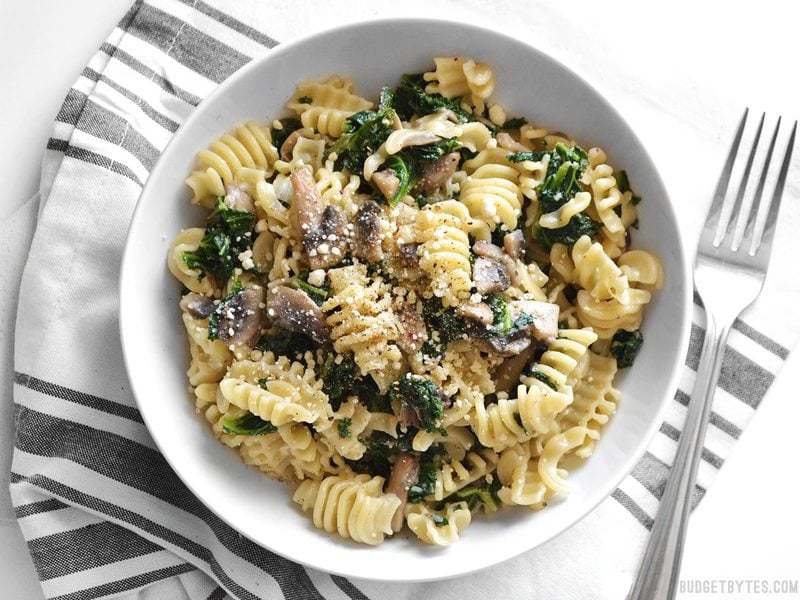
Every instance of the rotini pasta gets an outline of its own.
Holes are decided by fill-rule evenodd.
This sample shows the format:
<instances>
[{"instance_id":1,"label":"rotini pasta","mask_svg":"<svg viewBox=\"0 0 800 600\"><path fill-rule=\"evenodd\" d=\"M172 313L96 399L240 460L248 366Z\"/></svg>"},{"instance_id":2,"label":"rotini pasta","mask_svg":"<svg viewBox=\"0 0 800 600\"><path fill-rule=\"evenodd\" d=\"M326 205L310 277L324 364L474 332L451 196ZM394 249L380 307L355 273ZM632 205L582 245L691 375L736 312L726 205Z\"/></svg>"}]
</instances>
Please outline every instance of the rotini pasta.
<instances>
[{"instance_id":1,"label":"rotini pasta","mask_svg":"<svg viewBox=\"0 0 800 600\"><path fill-rule=\"evenodd\" d=\"M402 76L398 86L371 100L356 95L354 81L338 75L299 84L286 105L287 115L270 123L244 122L197 154L196 166L187 179L191 202L209 210L205 225L178 231L167 255L167 269L183 287L180 308L188 342L188 377L194 409L219 441L248 465L294 488L293 499L318 529L371 546L406 528L422 543L443 547L459 539L476 515L515 505L540 510L567 491L569 470L601 448L601 435L622 397L613 384L618 370L631 366L644 339L641 329L647 306L666 278L657 255L631 246L631 229L638 225L638 202L625 171L615 169L601 148L582 149L571 137L509 114L491 98L498 81L491 67L466 57L441 56L429 72Z\"/></svg>"}]
</instances>

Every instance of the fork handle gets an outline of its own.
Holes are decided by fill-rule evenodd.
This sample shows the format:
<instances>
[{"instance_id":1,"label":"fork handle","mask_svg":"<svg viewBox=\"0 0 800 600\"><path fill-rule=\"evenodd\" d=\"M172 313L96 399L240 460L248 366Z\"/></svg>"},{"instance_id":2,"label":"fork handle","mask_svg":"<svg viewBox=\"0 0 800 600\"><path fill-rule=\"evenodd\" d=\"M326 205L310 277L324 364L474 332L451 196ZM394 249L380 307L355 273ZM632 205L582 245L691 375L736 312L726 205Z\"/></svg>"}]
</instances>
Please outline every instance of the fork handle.
<instances>
[{"instance_id":1,"label":"fork handle","mask_svg":"<svg viewBox=\"0 0 800 600\"><path fill-rule=\"evenodd\" d=\"M697 472L717 381L720 373L731 323L726 323L717 330L717 326L710 312L706 308L707 328L693 392L689 403L685 425L679 439L678 450L658 510L644 556L628 600L672 600L675 596L679 579L684 543Z\"/></svg>"}]
</instances>

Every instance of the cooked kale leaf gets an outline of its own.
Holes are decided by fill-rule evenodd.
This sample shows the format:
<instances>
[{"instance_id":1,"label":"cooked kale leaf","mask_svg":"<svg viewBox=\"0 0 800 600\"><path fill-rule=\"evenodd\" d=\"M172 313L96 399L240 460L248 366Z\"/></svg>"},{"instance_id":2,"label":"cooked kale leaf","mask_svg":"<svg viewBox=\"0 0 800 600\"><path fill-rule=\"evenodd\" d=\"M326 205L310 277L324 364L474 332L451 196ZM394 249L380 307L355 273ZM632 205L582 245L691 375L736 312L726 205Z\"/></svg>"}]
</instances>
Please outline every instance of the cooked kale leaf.
<instances>
[{"instance_id":1,"label":"cooked kale leaf","mask_svg":"<svg viewBox=\"0 0 800 600\"><path fill-rule=\"evenodd\" d=\"M570 147L560 142L549 154L550 158L545 179L537 189L537 194L541 213L553 212L565 204L577 193L581 190L579 183L580 176L588 165L587 153L577 146ZM583 213L573 216L565 226L557 229L535 228L535 237L544 248L549 249L554 243L561 243L571 246L583 235L594 237L599 230L600 224Z\"/></svg>"},{"instance_id":2,"label":"cooked kale leaf","mask_svg":"<svg viewBox=\"0 0 800 600\"><path fill-rule=\"evenodd\" d=\"M434 445L420 457L420 461L419 472L417 482L409 487L408 494L408 502L417 503L424 501L426 497L434 493L438 469L440 468L442 460L442 450L440 446Z\"/></svg>"},{"instance_id":3,"label":"cooked kale leaf","mask_svg":"<svg viewBox=\"0 0 800 600\"><path fill-rule=\"evenodd\" d=\"M510 130L517 129L528 123L527 119L523 117L517 117L513 118L507 119L501 127L500 126L501 130Z\"/></svg>"},{"instance_id":4,"label":"cooked kale leaf","mask_svg":"<svg viewBox=\"0 0 800 600\"><path fill-rule=\"evenodd\" d=\"M319 369L318 376L323 380L323 390L327 395L334 410L338 410L342 401L351 395L357 396L370 412L378 412L391 413L392 409L386 394L381 394L372 377L362 377L352 354L344 354L338 355L331 350Z\"/></svg>"},{"instance_id":5,"label":"cooked kale leaf","mask_svg":"<svg viewBox=\"0 0 800 600\"><path fill-rule=\"evenodd\" d=\"M402 76L399 86L395 90L394 107L401 119L408 120L414 115L423 116L437 111L443 108L451 110L462 123L472 120L471 115L462 109L458 98L448 99L438 93L428 94L424 89L426 84L422 74L406 74Z\"/></svg>"},{"instance_id":6,"label":"cooked kale leaf","mask_svg":"<svg viewBox=\"0 0 800 600\"><path fill-rule=\"evenodd\" d=\"M394 115L394 110L391 105L393 100L392 93L387 90L381 92L381 100L377 111L360 111L348 118L345 123L343 135L332 145L330 152L337 155L335 165L337 169L349 171L356 174L361 171L365 159L380 147L392 131L392 122Z\"/></svg>"},{"instance_id":7,"label":"cooked kale leaf","mask_svg":"<svg viewBox=\"0 0 800 600\"><path fill-rule=\"evenodd\" d=\"M296 287L304 292L318 305L320 305L327 299L329 291L327 288L314 286L308 283L306 280L307 274L304 278L302 273L300 277L295 277L293 281Z\"/></svg>"},{"instance_id":8,"label":"cooked kale leaf","mask_svg":"<svg viewBox=\"0 0 800 600\"><path fill-rule=\"evenodd\" d=\"M338 421L337 425L338 433L340 438L350 438L351 434L352 419L347 417Z\"/></svg>"},{"instance_id":9,"label":"cooked kale leaf","mask_svg":"<svg viewBox=\"0 0 800 600\"><path fill-rule=\"evenodd\" d=\"M410 409L418 416L421 426L427 431L431 432L436 430L443 415L443 406L441 392L431 380L425 377L411 373L407 373L392 384L389 391L390 399L399 401L402 407Z\"/></svg>"},{"instance_id":10,"label":"cooked kale leaf","mask_svg":"<svg viewBox=\"0 0 800 600\"><path fill-rule=\"evenodd\" d=\"M497 494L501 486L499 479L495 476L490 484L484 480L463 488L454 494L455 498L466 501L471 511L481 506L488 512L495 512L501 504L500 499Z\"/></svg>"},{"instance_id":11,"label":"cooked kale leaf","mask_svg":"<svg viewBox=\"0 0 800 600\"><path fill-rule=\"evenodd\" d=\"M300 120L296 118L287 118L279 120L282 126L282 129L271 128L271 134L272 144L279 150L288 136L296 130L301 128L302 124Z\"/></svg>"},{"instance_id":12,"label":"cooked kale leaf","mask_svg":"<svg viewBox=\"0 0 800 600\"><path fill-rule=\"evenodd\" d=\"M642 333L638 330L632 331L619 330L613 336L610 348L610 352L617 360L617 364L619 368L626 368L632 366L644 342Z\"/></svg>"},{"instance_id":13,"label":"cooked kale leaf","mask_svg":"<svg viewBox=\"0 0 800 600\"><path fill-rule=\"evenodd\" d=\"M255 215L249 212L236 210L228 207L223 198L219 197L215 209L208 218L205 233L196 251L183 253L183 259L187 266L213 278L217 286L221 286L229 279L238 265L238 255L249 247L255 222Z\"/></svg>"},{"instance_id":14,"label":"cooked kale leaf","mask_svg":"<svg viewBox=\"0 0 800 600\"><path fill-rule=\"evenodd\" d=\"M303 354L309 351L313 351L317 346L311 338L301 333L279 330L275 332L262 335L255 347L263 352L271 352L278 356L287 356L292 357Z\"/></svg>"},{"instance_id":15,"label":"cooked kale leaf","mask_svg":"<svg viewBox=\"0 0 800 600\"><path fill-rule=\"evenodd\" d=\"M256 415L249 412L242 416L237 418L229 416L223 418L221 422L223 431L228 434L235 435L245 435L249 436L260 435L276 432L277 428L270 422L262 419Z\"/></svg>"},{"instance_id":16,"label":"cooked kale leaf","mask_svg":"<svg viewBox=\"0 0 800 600\"><path fill-rule=\"evenodd\" d=\"M544 156L549 153L546 151L520 151L509 154L505 157L512 162L533 161L537 162L542 160Z\"/></svg>"}]
</instances>

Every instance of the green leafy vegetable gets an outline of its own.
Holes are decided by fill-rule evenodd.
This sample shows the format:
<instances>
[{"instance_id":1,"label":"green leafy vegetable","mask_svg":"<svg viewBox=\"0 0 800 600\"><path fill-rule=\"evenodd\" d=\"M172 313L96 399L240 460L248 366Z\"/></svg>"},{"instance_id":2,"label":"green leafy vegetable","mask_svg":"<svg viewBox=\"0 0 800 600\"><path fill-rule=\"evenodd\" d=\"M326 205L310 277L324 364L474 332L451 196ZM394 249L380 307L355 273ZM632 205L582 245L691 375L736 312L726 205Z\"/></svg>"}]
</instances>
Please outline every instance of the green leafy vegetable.
<instances>
[{"instance_id":1,"label":"green leafy vegetable","mask_svg":"<svg viewBox=\"0 0 800 600\"><path fill-rule=\"evenodd\" d=\"M282 330L275 331L277 332L262 335L255 347L263 352L271 352L278 356L288 356L292 357L316 349L316 345L312 339L304 334Z\"/></svg>"},{"instance_id":2,"label":"green leafy vegetable","mask_svg":"<svg viewBox=\"0 0 800 600\"><path fill-rule=\"evenodd\" d=\"M321 367L319 375L323 382L323 391L327 394L332 406L337 410L345 398L352 393L359 378L359 371L352 354L338 355L334 352L330 352ZM337 362L337 355L340 360Z\"/></svg>"},{"instance_id":3,"label":"green leafy vegetable","mask_svg":"<svg viewBox=\"0 0 800 600\"><path fill-rule=\"evenodd\" d=\"M387 395L381 394L372 377L362 377L352 354L337 354L331 350L319 369L318 375L323 383L323 390L327 395L334 410L338 410L342 401L351 395L356 395L361 402L365 404L370 412L376 412L391 413L392 411Z\"/></svg>"},{"instance_id":4,"label":"green leafy vegetable","mask_svg":"<svg viewBox=\"0 0 800 600\"><path fill-rule=\"evenodd\" d=\"M418 417L421 426L427 431L431 432L437 430L443 414L443 406L441 392L431 380L425 377L411 373L407 373L392 384L389 392L391 400L397 400L405 408L411 409Z\"/></svg>"},{"instance_id":5,"label":"green leafy vegetable","mask_svg":"<svg viewBox=\"0 0 800 600\"><path fill-rule=\"evenodd\" d=\"M388 479L392 469L392 459L397 453L411 451L411 439L416 432L415 428L411 429L396 439L383 432L377 431L372 432L369 437L359 438L366 446L365 452L361 459L355 460L346 460L347 464L357 473L367 473L371 475L378 475Z\"/></svg>"},{"instance_id":6,"label":"green leafy vegetable","mask_svg":"<svg viewBox=\"0 0 800 600\"><path fill-rule=\"evenodd\" d=\"M385 164L386 167L392 169L400 182L398 189L388 201L390 206L394 206L405 197L416 182L421 177L426 164L434 161L460 147L460 142L455 138L447 138L430 144L410 147L388 158Z\"/></svg>"},{"instance_id":7,"label":"green leafy vegetable","mask_svg":"<svg viewBox=\"0 0 800 600\"><path fill-rule=\"evenodd\" d=\"M638 330L632 331L619 330L613 336L610 348L610 352L616 359L619 368L626 368L632 366L639 352L644 341L642 333Z\"/></svg>"},{"instance_id":8,"label":"green leafy vegetable","mask_svg":"<svg viewBox=\"0 0 800 600\"><path fill-rule=\"evenodd\" d=\"M502 336L506 336L511 330L513 323L507 302L504 297L497 295L492 295L487 299L487 303L492 310L494 317L492 327L493 333Z\"/></svg>"},{"instance_id":9,"label":"green leafy vegetable","mask_svg":"<svg viewBox=\"0 0 800 600\"><path fill-rule=\"evenodd\" d=\"M321 305L328 297L328 289L311 285L302 277L295 277L293 281L296 287L306 293L317 305Z\"/></svg>"},{"instance_id":10,"label":"green leafy vegetable","mask_svg":"<svg viewBox=\"0 0 800 600\"><path fill-rule=\"evenodd\" d=\"M352 422L351 418L344 418L337 422L338 433L341 438L349 438L351 435L351 430Z\"/></svg>"},{"instance_id":11,"label":"green leafy vegetable","mask_svg":"<svg viewBox=\"0 0 800 600\"><path fill-rule=\"evenodd\" d=\"M510 130L517 129L528 123L527 119L523 117L517 117L513 118L507 119L501 127L502 130Z\"/></svg>"},{"instance_id":12,"label":"green leafy vegetable","mask_svg":"<svg viewBox=\"0 0 800 600\"><path fill-rule=\"evenodd\" d=\"M501 504L501 502L497 494L501 486L500 481L495 477L490 484L485 481L468 486L456 492L454 495L457 499L466 501L470 510L474 510L482 505L487 512L495 512Z\"/></svg>"},{"instance_id":13,"label":"green leafy vegetable","mask_svg":"<svg viewBox=\"0 0 800 600\"><path fill-rule=\"evenodd\" d=\"M238 264L238 255L249 247L252 236L252 232L255 222L255 215L249 212L232 209L225 203L224 198L219 197L216 208L211 214L208 219L205 233L196 251L183 253L183 259L187 266L213 278L217 285L221 286L230 278Z\"/></svg>"},{"instance_id":14,"label":"green leafy vegetable","mask_svg":"<svg viewBox=\"0 0 800 600\"><path fill-rule=\"evenodd\" d=\"M449 522L447 517L439 513L434 512L432 515L432 520L435 526L440 527L448 525Z\"/></svg>"},{"instance_id":15,"label":"green leafy vegetable","mask_svg":"<svg viewBox=\"0 0 800 600\"><path fill-rule=\"evenodd\" d=\"M434 297L423 302L423 310L422 315L425 322L429 329L437 331L439 336L440 341L445 347L450 342L459 339L464 339L466 332L466 325L464 320L451 308L444 308L442 304L441 299Z\"/></svg>"},{"instance_id":16,"label":"green leafy vegetable","mask_svg":"<svg viewBox=\"0 0 800 600\"><path fill-rule=\"evenodd\" d=\"M432 446L428 451L421 456L417 482L409 487L408 494L408 502L417 503L424 501L426 497L434 493L438 470L441 464L441 459L442 455L440 447L436 446Z\"/></svg>"},{"instance_id":17,"label":"green leafy vegetable","mask_svg":"<svg viewBox=\"0 0 800 600\"><path fill-rule=\"evenodd\" d=\"M549 377L545 374L537 370L533 370L530 372L530 376L544 383L549 387L554 390L559 389L555 382Z\"/></svg>"},{"instance_id":18,"label":"green leafy vegetable","mask_svg":"<svg viewBox=\"0 0 800 600\"><path fill-rule=\"evenodd\" d=\"M219 319L230 301L238 294L244 290L244 286L239 278L236 277L230 281L229 292L223 300L216 304L216 307L209 317L208 324L208 340L215 340L219 338Z\"/></svg>"},{"instance_id":19,"label":"green leafy vegetable","mask_svg":"<svg viewBox=\"0 0 800 600\"><path fill-rule=\"evenodd\" d=\"M407 195L413 179L417 178L412 172L413 166L400 155L391 155L385 165L394 171L400 183L398 188L394 195L388 201L390 206L395 206Z\"/></svg>"},{"instance_id":20,"label":"green leafy vegetable","mask_svg":"<svg viewBox=\"0 0 800 600\"><path fill-rule=\"evenodd\" d=\"M279 120L282 126L282 129L271 128L271 137L273 145L277 148L280 149L288 136L296 130L301 128L302 124L300 120L296 118L287 118Z\"/></svg>"},{"instance_id":21,"label":"green leafy vegetable","mask_svg":"<svg viewBox=\"0 0 800 600\"><path fill-rule=\"evenodd\" d=\"M521 151L510 154L505 157L512 162L533 161L537 162L542 160L544 156L548 154L548 151Z\"/></svg>"},{"instance_id":22,"label":"green leafy vegetable","mask_svg":"<svg viewBox=\"0 0 800 600\"><path fill-rule=\"evenodd\" d=\"M404 74L395 92L394 106L401 119L408 120L414 115L423 116L437 111L443 108L451 110L462 123L472 120L471 115L462 109L459 98L448 99L437 93L431 94L424 92L425 82L422 74Z\"/></svg>"},{"instance_id":23,"label":"green leafy vegetable","mask_svg":"<svg viewBox=\"0 0 800 600\"><path fill-rule=\"evenodd\" d=\"M443 156L452 152L460 148L461 144L457 138L444 138L434 143L406 148L403 153L417 164L428 162L434 162Z\"/></svg>"},{"instance_id":24,"label":"green leafy vegetable","mask_svg":"<svg viewBox=\"0 0 800 600\"><path fill-rule=\"evenodd\" d=\"M389 92L381 92L381 103L376 111L359 111L346 120L343 134L331 147L330 152L337 155L335 165L337 169L348 170L353 173L360 172L363 166L364 160L378 149L392 131L392 120L395 112L391 106L392 98Z\"/></svg>"},{"instance_id":25,"label":"green leafy vegetable","mask_svg":"<svg viewBox=\"0 0 800 600\"><path fill-rule=\"evenodd\" d=\"M223 431L228 434L235 435L245 435L249 436L262 435L276 432L277 428L270 422L262 419L256 415L249 412L242 416L237 418L229 416L223 418L221 422Z\"/></svg>"},{"instance_id":26,"label":"green leafy vegetable","mask_svg":"<svg viewBox=\"0 0 800 600\"><path fill-rule=\"evenodd\" d=\"M568 202L580 190L579 179L588 164L587 154L577 146L569 147L560 142L550 154L547 173L544 181L537 189L541 213L553 212ZM554 243L563 243L571 247L583 234L594 238L601 225L582 212L573 216L565 226L557 229L536 228L536 238L544 248L549 249Z\"/></svg>"},{"instance_id":27,"label":"green leafy vegetable","mask_svg":"<svg viewBox=\"0 0 800 600\"><path fill-rule=\"evenodd\" d=\"M627 173L625 170L620 170L617 174L616 178L617 186L620 192L624 193L631 190L629 181Z\"/></svg>"}]
</instances>

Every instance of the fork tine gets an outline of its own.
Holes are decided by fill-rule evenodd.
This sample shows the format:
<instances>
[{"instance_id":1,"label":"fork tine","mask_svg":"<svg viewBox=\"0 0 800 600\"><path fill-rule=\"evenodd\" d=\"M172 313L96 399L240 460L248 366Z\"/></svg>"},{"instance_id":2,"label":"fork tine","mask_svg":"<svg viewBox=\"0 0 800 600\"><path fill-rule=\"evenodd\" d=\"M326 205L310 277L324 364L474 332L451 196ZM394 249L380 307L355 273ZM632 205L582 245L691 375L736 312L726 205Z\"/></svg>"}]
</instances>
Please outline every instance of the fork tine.
<instances>
[{"instance_id":1,"label":"fork tine","mask_svg":"<svg viewBox=\"0 0 800 600\"><path fill-rule=\"evenodd\" d=\"M758 246L751 250L751 254L759 254L766 253L765 258L769 258L771 252L778 215L792 155L794 147L797 128L797 121L795 121L787 146L781 168L771 200L769 210L759 242Z\"/></svg>"},{"instance_id":2,"label":"fork tine","mask_svg":"<svg viewBox=\"0 0 800 600\"><path fill-rule=\"evenodd\" d=\"M735 242L735 235L745 192L756 153L758 148L766 114L767 113L763 113L759 123L736 194L733 206L728 216L726 221L720 223L719 229L716 236L715 245L722 244L730 235L732 247Z\"/></svg>"},{"instance_id":3,"label":"fork tine","mask_svg":"<svg viewBox=\"0 0 800 600\"><path fill-rule=\"evenodd\" d=\"M756 190L754 193L753 199L746 224L746 228L741 241L741 245L745 247L752 253L755 230L755 226L763 199L763 190L770 166L774 149L780 128L781 124L782 118L779 116L770 142ZM733 249L738 250L738 247Z\"/></svg>"},{"instance_id":4,"label":"fork tine","mask_svg":"<svg viewBox=\"0 0 800 600\"><path fill-rule=\"evenodd\" d=\"M716 229L724 201L732 170L741 140L750 109L746 108L741 118L740 123L732 143L721 174L715 190L712 202L706 220L706 229Z\"/></svg>"}]
</instances>

